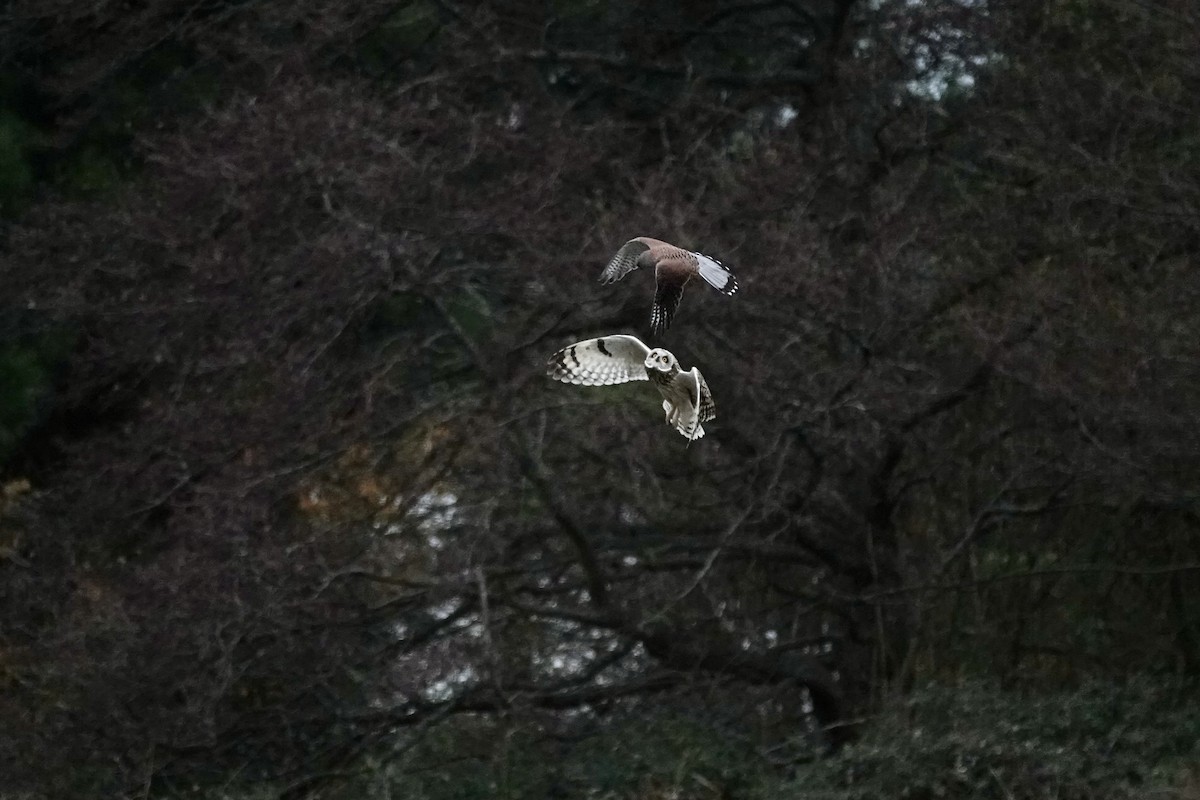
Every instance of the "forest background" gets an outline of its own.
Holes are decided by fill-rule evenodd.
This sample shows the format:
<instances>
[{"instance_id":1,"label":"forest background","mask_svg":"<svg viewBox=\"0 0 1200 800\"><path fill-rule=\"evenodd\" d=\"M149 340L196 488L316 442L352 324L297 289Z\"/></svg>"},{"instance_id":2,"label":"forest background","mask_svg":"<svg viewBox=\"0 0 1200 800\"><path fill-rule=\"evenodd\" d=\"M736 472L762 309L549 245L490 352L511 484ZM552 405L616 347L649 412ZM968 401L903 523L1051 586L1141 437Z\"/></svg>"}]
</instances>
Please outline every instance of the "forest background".
<instances>
[{"instance_id":1,"label":"forest background","mask_svg":"<svg viewBox=\"0 0 1200 800\"><path fill-rule=\"evenodd\" d=\"M1097 798L1200 797L1200 8L1186 0L720 0L611 3L592 0L9 0L0 18L0 797L395 798ZM705 439L685 448L644 386L580 390L544 378L545 357L574 340L622 331L648 338L649 275L601 288L598 272L622 241L644 233L703 251L732 266L743 288L733 300L693 287L662 344L705 373L719 411Z\"/></svg>"}]
</instances>

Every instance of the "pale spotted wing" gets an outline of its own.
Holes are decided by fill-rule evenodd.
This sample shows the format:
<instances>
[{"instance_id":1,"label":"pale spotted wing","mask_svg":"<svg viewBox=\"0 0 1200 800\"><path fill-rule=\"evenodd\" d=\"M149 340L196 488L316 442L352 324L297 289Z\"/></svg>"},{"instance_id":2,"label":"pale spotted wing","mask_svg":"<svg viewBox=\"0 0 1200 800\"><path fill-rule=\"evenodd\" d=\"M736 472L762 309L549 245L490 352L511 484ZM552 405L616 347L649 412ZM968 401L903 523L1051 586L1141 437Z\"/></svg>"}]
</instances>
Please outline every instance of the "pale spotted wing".
<instances>
[{"instance_id":1,"label":"pale spotted wing","mask_svg":"<svg viewBox=\"0 0 1200 800\"><path fill-rule=\"evenodd\" d=\"M627 335L614 335L582 341L566 347L551 356L547 363L547 374L551 377L565 383L589 386L611 385L634 381L648 380L644 364L646 356L651 350L636 337Z\"/></svg>"}]
</instances>

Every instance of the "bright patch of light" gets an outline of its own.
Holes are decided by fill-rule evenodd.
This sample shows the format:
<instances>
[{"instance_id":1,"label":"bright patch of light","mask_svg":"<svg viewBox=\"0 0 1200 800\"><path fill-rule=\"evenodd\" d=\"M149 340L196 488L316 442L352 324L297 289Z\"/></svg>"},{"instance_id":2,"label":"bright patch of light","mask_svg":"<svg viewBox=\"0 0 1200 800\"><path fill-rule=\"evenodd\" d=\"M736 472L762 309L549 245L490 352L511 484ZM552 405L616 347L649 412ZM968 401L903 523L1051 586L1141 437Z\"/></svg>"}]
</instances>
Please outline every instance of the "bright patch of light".
<instances>
[{"instance_id":1,"label":"bright patch of light","mask_svg":"<svg viewBox=\"0 0 1200 800\"><path fill-rule=\"evenodd\" d=\"M420 527L427 532L444 531L458 520L459 512L457 508L458 498L456 494L447 491L431 490L421 495L414 504L410 513L418 517Z\"/></svg>"},{"instance_id":2,"label":"bright patch of light","mask_svg":"<svg viewBox=\"0 0 1200 800\"><path fill-rule=\"evenodd\" d=\"M441 679L436 681L424 688L421 694L426 701L433 702L444 702L449 700L454 696L455 690L475 681L477 677L477 671L471 667L464 667L453 671Z\"/></svg>"},{"instance_id":3,"label":"bright patch of light","mask_svg":"<svg viewBox=\"0 0 1200 800\"><path fill-rule=\"evenodd\" d=\"M519 104L513 103L509 108L507 116L503 125L509 130L514 131L521 127L524 117Z\"/></svg>"},{"instance_id":4,"label":"bright patch of light","mask_svg":"<svg viewBox=\"0 0 1200 800\"><path fill-rule=\"evenodd\" d=\"M437 621L443 621L452 615L459 608L459 601L451 599L433 606L428 613Z\"/></svg>"}]
</instances>

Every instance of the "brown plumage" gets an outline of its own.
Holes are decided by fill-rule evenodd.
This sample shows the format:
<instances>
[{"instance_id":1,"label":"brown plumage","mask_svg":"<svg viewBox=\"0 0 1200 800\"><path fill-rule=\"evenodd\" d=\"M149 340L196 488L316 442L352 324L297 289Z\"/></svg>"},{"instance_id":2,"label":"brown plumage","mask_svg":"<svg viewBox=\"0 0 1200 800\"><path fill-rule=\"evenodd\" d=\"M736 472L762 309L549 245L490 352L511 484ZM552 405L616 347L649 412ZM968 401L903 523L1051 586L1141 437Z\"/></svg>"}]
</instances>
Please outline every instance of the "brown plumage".
<instances>
[{"instance_id":1,"label":"brown plumage","mask_svg":"<svg viewBox=\"0 0 1200 800\"><path fill-rule=\"evenodd\" d=\"M637 267L654 268L656 279L656 292L652 309L651 326L655 334L660 334L668 328L682 298L684 287L693 276L698 275L719 291L731 296L738 290L738 283L729 268L709 256L681 248L666 242L648 237L637 237L625 243L612 258L601 274L601 281L606 284L619 280Z\"/></svg>"}]
</instances>

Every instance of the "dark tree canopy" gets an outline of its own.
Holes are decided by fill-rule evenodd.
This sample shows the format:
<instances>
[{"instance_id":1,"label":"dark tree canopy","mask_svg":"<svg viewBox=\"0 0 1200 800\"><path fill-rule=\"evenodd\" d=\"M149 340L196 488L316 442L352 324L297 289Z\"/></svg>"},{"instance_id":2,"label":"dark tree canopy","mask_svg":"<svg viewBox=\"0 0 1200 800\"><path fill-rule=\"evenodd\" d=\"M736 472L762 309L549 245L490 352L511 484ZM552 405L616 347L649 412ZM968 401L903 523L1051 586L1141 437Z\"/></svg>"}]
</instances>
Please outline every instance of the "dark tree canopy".
<instances>
[{"instance_id":1,"label":"dark tree canopy","mask_svg":"<svg viewBox=\"0 0 1200 800\"><path fill-rule=\"evenodd\" d=\"M1200 14L1183 0L664 2L105 2L15 1L0 26L0 797L352 796L407 797L675 796L648 777L633 794L598 794L606 779L571 760L625 737L684 752L696 727L753 750L780 777L832 788L793 770L892 732L876 715L926 686L1081 691L1093 703L1113 685L1182 726L1200 668L1200 141ZM657 396L643 385L590 390L548 382L544 359L568 342L617 332L648 338L652 278L640 271L601 287L599 269L624 240L643 233L704 251L732 266L743 288L733 300L695 287L660 344L705 373L719 416L690 447L662 424ZM1048 706L1127 772L1196 754L1184 736L1155 740L1155 762L1103 743L1104 725ZM474 783L459 762L500 764L503 741L547 782L529 790ZM739 797L732 775L704 761L691 797ZM930 700L928 730L945 729L943 708ZM457 795L421 771L441 769Z\"/></svg>"}]
</instances>

